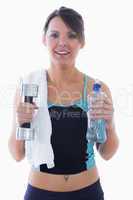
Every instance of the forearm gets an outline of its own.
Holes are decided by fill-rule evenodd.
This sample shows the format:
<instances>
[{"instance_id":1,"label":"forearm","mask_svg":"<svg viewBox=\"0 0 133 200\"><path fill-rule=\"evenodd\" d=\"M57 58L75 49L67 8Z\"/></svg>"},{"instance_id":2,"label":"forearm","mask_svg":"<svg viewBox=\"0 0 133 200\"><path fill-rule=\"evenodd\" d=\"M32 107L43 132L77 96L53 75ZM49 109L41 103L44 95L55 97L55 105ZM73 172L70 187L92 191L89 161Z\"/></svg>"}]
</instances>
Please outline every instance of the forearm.
<instances>
[{"instance_id":1,"label":"forearm","mask_svg":"<svg viewBox=\"0 0 133 200\"><path fill-rule=\"evenodd\" d=\"M24 159L25 155L25 143L24 141L16 140L15 132L13 132L10 137L8 142L8 146L11 154L13 158L17 161L22 161L20 160Z\"/></svg>"},{"instance_id":2,"label":"forearm","mask_svg":"<svg viewBox=\"0 0 133 200\"><path fill-rule=\"evenodd\" d=\"M117 136L116 131L114 126L111 126L107 128L106 131L107 135L107 139L105 143L103 144L97 144L97 148L99 152L103 159L107 160L111 159L116 152L118 148L119 144L119 140Z\"/></svg>"}]
</instances>

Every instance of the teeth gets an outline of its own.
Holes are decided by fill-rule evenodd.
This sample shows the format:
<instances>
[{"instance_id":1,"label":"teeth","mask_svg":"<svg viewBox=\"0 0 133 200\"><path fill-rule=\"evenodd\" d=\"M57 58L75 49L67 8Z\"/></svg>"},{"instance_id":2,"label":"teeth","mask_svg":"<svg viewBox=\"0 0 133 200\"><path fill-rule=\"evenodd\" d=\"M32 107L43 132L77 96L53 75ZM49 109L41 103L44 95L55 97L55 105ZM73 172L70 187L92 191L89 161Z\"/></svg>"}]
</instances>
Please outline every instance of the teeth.
<instances>
[{"instance_id":1,"label":"teeth","mask_svg":"<svg viewBox=\"0 0 133 200\"><path fill-rule=\"evenodd\" d=\"M62 54L68 53L69 52L56 52Z\"/></svg>"},{"instance_id":2,"label":"teeth","mask_svg":"<svg viewBox=\"0 0 133 200\"><path fill-rule=\"evenodd\" d=\"M61 52L56 51L56 53L61 54L68 54L70 52L63 51L59 51Z\"/></svg>"}]
</instances>

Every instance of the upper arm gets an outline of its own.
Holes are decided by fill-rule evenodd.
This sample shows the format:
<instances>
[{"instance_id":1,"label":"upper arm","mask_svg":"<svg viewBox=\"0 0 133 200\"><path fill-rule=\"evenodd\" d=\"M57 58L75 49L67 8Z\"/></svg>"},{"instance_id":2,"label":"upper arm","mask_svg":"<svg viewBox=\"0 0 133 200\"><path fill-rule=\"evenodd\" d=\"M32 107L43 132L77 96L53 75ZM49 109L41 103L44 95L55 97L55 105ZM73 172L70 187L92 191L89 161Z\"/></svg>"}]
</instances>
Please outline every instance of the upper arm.
<instances>
[{"instance_id":1,"label":"upper arm","mask_svg":"<svg viewBox=\"0 0 133 200\"><path fill-rule=\"evenodd\" d=\"M13 102L13 106L12 121L11 133L8 141L8 146L11 154L16 161L18 161L22 160L25 156L25 142L22 140L17 140L16 137L16 131L17 125L16 116L17 118L16 113L17 113L16 110L19 103L21 101L20 92L19 88L17 88L14 96Z\"/></svg>"},{"instance_id":2,"label":"upper arm","mask_svg":"<svg viewBox=\"0 0 133 200\"><path fill-rule=\"evenodd\" d=\"M21 88L17 87L15 93L13 101L13 108L12 113L13 111L12 116L12 133L14 133L16 129L16 116L17 118L16 114L17 110L17 106L18 106L22 99L20 95L20 89Z\"/></svg>"},{"instance_id":3,"label":"upper arm","mask_svg":"<svg viewBox=\"0 0 133 200\"><path fill-rule=\"evenodd\" d=\"M102 83L102 90L107 96L110 100L113 105L113 101L110 89L109 88L104 82L100 82Z\"/></svg>"}]
</instances>

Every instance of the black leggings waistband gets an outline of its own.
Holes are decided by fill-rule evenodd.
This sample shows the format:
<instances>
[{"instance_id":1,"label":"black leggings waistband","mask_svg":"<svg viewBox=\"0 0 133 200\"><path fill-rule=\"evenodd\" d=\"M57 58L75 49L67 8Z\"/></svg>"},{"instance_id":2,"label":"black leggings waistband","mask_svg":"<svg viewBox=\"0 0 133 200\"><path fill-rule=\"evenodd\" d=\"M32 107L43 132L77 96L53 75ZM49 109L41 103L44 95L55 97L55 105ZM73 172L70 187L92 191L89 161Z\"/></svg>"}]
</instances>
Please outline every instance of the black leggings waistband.
<instances>
[{"instance_id":1,"label":"black leggings waistband","mask_svg":"<svg viewBox=\"0 0 133 200\"><path fill-rule=\"evenodd\" d=\"M88 186L77 190L71 191L60 192L56 191L51 191L43 189L38 188L33 186L29 184L28 184L24 199L25 200L75 200L73 199L80 200L104 200L104 194L101 185L100 180L97 181L91 185Z\"/></svg>"}]
</instances>

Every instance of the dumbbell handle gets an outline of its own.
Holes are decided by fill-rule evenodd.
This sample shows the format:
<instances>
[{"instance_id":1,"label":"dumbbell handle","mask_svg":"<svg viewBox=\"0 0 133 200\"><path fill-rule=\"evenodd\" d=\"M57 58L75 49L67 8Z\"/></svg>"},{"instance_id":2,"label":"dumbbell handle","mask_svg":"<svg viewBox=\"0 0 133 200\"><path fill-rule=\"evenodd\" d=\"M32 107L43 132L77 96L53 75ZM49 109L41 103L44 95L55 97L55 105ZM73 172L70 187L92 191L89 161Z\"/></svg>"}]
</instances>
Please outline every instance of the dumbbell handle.
<instances>
[{"instance_id":1,"label":"dumbbell handle","mask_svg":"<svg viewBox=\"0 0 133 200\"><path fill-rule=\"evenodd\" d=\"M33 103L33 97L31 96L25 96L24 98L24 102ZM23 123L20 127L25 128L30 128L30 122L25 122L27 123Z\"/></svg>"}]
</instances>

